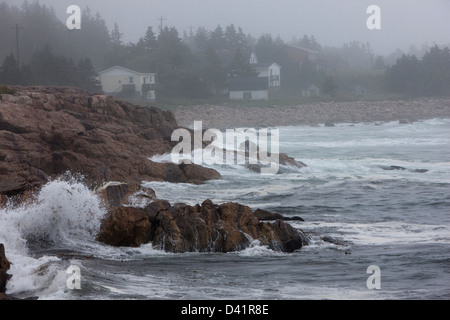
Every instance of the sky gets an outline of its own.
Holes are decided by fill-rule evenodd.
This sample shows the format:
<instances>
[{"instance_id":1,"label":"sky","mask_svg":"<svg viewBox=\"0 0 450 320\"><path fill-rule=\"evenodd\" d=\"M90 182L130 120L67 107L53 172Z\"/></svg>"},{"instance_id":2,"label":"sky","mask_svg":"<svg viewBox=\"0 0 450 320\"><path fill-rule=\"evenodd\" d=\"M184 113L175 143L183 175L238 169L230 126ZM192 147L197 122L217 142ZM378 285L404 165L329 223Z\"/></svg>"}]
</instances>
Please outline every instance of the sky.
<instances>
[{"instance_id":1,"label":"sky","mask_svg":"<svg viewBox=\"0 0 450 320\"><path fill-rule=\"evenodd\" d=\"M406 51L412 44L419 48L424 44L450 45L450 0L131 0L123 1L101 0L39 0L40 4L51 6L63 22L70 16L66 12L68 5L77 5L82 9L88 6L94 12L100 13L110 29L116 21L124 35L123 42L135 42L144 35L148 26L152 26L154 31L158 30L160 23L159 17L164 17L163 25L176 28L181 35L192 27L194 31L199 27L204 27L208 30L213 30L220 24L223 28L233 23L235 27L241 27L244 32L258 38L263 34L270 34L274 37L279 36L288 43L293 37L300 38L304 35L312 35L323 45L340 47L344 43L355 41L368 42L377 54L389 54L398 48ZM365 24L371 15L366 10L371 5L377 5L380 9L380 29L369 30ZM23 0L0 0L10 4L21 4Z\"/></svg>"}]
</instances>

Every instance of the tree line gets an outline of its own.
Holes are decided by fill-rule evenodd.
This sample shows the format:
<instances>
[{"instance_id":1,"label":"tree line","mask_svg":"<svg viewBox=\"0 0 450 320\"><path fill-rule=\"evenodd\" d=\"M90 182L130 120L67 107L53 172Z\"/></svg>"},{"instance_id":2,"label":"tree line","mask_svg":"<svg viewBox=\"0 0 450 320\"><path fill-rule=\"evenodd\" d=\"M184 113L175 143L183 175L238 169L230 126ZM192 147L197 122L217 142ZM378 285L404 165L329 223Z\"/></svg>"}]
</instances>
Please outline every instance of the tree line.
<instances>
[{"instance_id":1,"label":"tree line","mask_svg":"<svg viewBox=\"0 0 450 320\"><path fill-rule=\"evenodd\" d=\"M137 43L124 43L123 35L117 22L110 31L101 16L87 8L82 11L82 29L70 31L57 17L53 9L35 2L24 1L21 7L0 3L0 57L2 61L0 73L0 82L5 84L42 85L74 85L90 91L99 91L98 83L93 79L97 72L118 65L141 72L153 72L158 74L158 97L163 98L203 98L221 95L226 88L227 79L232 76L251 76L256 74L249 64L250 53L254 50L260 62L275 62L282 67L282 87L295 93L311 84L321 86L326 94L334 95L340 86L328 73L332 71L347 70L355 68L386 70L384 82L386 90L403 94L426 95L448 95L448 49L433 48L420 59L410 55L404 55L391 65L387 65L383 56L375 55L369 44L356 41L344 44L339 48L322 46L313 35L305 35L288 43L280 38L265 34L256 39L233 24L223 27L219 25L212 31L202 27L180 34L176 28L167 26L155 31L150 25ZM293 45L316 51L319 58L315 61L305 60L301 65L291 60L286 51L286 45ZM14 25L20 26L20 62L17 58Z\"/></svg>"},{"instance_id":2,"label":"tree line","mask_svg":"<svg viewBox=\"0 0 450 320\"><path fill-rule=\"evenodd\" d=\"M440 48L436 44L419 59L414 55L402 55L394 65L388 67L386 71L386 78L388 88L393 91L399 93L412 96L450 96L450 50L448 47Z\"/></svg>"},{"instance_id":3,"label":"tree line","mask_svg":"<svg viewBox=\"0 0 450 320\"><path fill-rule=\"evenodd\" d=\"M96 73L89 58L83 58L75 62L67 57L55 55L48 45L43 50L35 52L33 56L29 62L20 65L13 54L8 55L4 60L1 66L0 73L0 83L12 85L36 85L59 86L74 86L92 92L98 92L100 89L100 85L95 79Z\"/></svg>"}]
</instances>

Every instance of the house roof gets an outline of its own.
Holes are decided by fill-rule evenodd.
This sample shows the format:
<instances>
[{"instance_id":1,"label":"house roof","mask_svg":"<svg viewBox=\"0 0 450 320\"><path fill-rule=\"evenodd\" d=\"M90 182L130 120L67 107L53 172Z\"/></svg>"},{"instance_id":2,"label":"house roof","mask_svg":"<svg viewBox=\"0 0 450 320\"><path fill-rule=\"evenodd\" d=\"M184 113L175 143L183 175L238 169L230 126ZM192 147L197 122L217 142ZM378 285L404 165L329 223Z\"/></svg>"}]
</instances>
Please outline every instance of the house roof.
<instances>
[{"instance_id":1,"label":"house roof","mask_svg":"<svg viewBox=\"0 0 450 320\"><path fill-rule=\"evenodd\" d=\"M229 91L247 91L264 90L268 90L268 78L266 77L233 77L228 80L228 87Z\"/></svg>"},{"instance_id":2,"label":"house roof","mask_svg":"<svg viewBox=\"0 0 450 320\"><path fill-rule=\"evenodd\" d=\"M287 45L287 47L295 49L306 52L312 54L317 54L320 52L313 50L303 47L296 45Z\"/></svg>"},{"instance_id":3,"label":"house roof","mask_svg":"<svg viewBox=\"0 0 450 320\"><path fill-rule=\"evenodd\" d=\"M119 69L125 71L129 73L133 73L138 75L151 74L155 74L153 73L143 73L139 72L126 68L119 66L115 66L110 68L99 72L98 74L101 74L106 73L115 69Z\"/></svg>"}]
</instances>

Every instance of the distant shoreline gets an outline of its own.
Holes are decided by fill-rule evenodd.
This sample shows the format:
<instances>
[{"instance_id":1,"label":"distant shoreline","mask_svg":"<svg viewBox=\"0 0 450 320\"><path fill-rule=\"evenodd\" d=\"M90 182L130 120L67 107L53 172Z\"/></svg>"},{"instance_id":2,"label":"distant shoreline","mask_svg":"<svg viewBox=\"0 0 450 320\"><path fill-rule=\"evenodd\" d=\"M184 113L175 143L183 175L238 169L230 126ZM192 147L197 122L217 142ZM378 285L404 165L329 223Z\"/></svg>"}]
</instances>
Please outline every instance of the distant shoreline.
<instances>
[{"instance_id":1,"label":"distant shoreline","mask_svg":"<svg viewBox=\"0 0 450 320\"><path fill-rule=\"evenodd\" d=\"M173 110L178 124L184 127L192 127L194 121L203 121L203 128L213 128L222 129L240 127L259 127L303 125L314 126L325 124L373 122L399 121L407 123L434 118L450 118L450 98L421 98L414 100L400 100L333 102L318 102L294 106L287 106L259 107L255 106L243 107L211 105L179 106Z\"/></svg>"}]
</instances>

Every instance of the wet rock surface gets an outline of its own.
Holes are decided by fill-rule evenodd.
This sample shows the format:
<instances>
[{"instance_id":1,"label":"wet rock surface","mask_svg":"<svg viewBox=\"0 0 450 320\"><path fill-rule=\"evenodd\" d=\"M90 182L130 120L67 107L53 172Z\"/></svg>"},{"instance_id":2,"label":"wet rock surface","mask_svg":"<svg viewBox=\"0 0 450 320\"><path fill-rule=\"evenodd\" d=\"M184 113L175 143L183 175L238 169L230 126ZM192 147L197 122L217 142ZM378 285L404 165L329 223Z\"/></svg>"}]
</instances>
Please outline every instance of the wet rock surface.
<instances>
[{"instance_id":1,"label":"wet rock surface","mask_svg":"<svg viewBox=\"0 0 450 320\"><path fill-rule=\"evenodd\" d=\"M179 204L171 205L167 200L156 200L144 208L120 207L115 209L109 213L103 222L99 235L98 240L110 245L121 246L135 246L145 243L152 243L154 248L176 253L189 252L227 252L238 251L249 247L252 241L256 240L274 250L286 252L292 252L299 249L308 242L304 234L279 218L284 218L280 215L272 215L271 218L278 218L273 222L262 222L250 207L235 203L227 203L218 205L208 200L194 206Z\"/></svg>"},{"instance_id":2,"label":"wet rock surface","mask_svg":"<svg viewBox=\"0 0 450 320\"><path fill-rule=\"evenodd\" d=\"M50 179L69 171L75 174L83 175L94 185L105 181L121 181L138 184L142 181L162 181L196 183L202 183L207 180L220 178L220 174L212 169L191 165L181 167L175 164L151 162L148 157L172 151L174 144L171 140L171 133L178 127L173 113L152 107L134 106L115 98L102 95L94 95L78 89L69 87L11 87L15 94L0 94L0 194L12 196L45 183Z\"/></svg>"}]
</instances>

